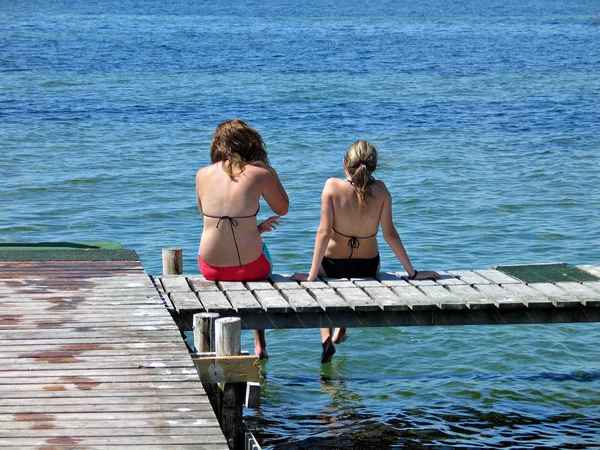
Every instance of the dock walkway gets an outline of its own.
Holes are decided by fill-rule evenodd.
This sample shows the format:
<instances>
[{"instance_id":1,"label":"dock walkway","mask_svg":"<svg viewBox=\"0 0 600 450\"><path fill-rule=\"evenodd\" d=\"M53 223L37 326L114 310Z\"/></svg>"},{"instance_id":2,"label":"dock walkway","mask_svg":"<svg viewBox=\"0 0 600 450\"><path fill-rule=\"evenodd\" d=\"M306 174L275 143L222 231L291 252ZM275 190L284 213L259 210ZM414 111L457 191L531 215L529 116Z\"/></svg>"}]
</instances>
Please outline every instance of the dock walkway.
<instances>
[{"instance_id":1,"label":"dock walkway","mask_svg":"<svg viewBox=\"0 0 600 450\"><path fill-rule=\"evenodd\" d=\"M268 282L209 282L198 275L166 275L154 277L157 286L161 287L180 318L180 326L191 328L193 314L201 312L215 312L222 316L240 316L244 329L348 327L515 324L584 322L600 322L600 265L577 266L559 265L515 266L518 271L527 275L524 280L496 269L448 271L438 280L412 281L403 273L381 273L378 279L323 279L312 282L296 282L287 275L273 275ZM534 282L526 280L533 273ZM547 272L550 278L541 276Z\"/></svg>"},{"instance_id":2,"label":"dock walkway","mask_svg":"<svg viewBox=\"0 0 600 450\"><path fill-rule=\"evenodd\" d=\"M0 262L0 448L21 449L118 449L202 448L208 450L227 450L228 446L180 333L159 293L139 261L62 261Z\"/></svg>"}]
</instances>

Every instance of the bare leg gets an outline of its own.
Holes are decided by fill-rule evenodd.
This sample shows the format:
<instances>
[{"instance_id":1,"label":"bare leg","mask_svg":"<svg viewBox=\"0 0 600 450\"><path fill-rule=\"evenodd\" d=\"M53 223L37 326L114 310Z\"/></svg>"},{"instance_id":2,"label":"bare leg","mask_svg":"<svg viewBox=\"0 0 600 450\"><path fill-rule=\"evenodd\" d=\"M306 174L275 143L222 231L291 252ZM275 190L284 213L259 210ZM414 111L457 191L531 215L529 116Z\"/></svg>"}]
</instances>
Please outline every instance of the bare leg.
<instances>
[{"instance_id":1,"label":"bare leg","mask_svg":"<svg viewBox=\"0 0 600 450\"><path fill-rule=\"evenodd\" d=\"M321 335L322 345L323 349L321 357L321 363L326 363L330 362L332 358L336 351L335 347L332 342L331 335L331 328L321 328Z\"/></svg>"},{"instance_id":2,"label":"bare leg","mask_svg":"<svg viewBox=\"0 0 600 450\"><path fill-rule=\"evenodd\" d=\"M332 342L336 344L339 344L343 342L348 338L348 334L346 330L346 328L336 328L332 338Z\"/></svg>"},{"instance_id":3,"label":"bare leg","mask_svg":"<svg viewBox=\"0 0 600 450\"><path fill-rule=\"evenodd\" d=\"M265 334L264 330L254 330L254 338L255 354L261 359L265 359L270 358L266 350L266 343Z\"/></svg>"}]
</instances>

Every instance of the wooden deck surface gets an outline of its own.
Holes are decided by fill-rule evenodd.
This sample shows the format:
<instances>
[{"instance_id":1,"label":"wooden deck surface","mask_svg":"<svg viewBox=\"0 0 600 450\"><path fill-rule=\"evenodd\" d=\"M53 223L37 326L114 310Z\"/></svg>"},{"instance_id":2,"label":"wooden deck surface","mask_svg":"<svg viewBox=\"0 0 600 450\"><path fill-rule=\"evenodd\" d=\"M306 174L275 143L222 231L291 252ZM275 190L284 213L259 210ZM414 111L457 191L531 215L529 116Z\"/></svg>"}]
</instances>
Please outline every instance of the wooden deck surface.
<instances>
[{"instance_id":1,"label":"wooden deck surface","mask_svg":"<svg viewBox=\"0 0 600 450\"><path fill-rule=\"evenodd\" d=\"M135 449L186 448L224 450L228 447L182 338L163 300L139 262L131 261L50 261L46 262L0 262L0 448L21 449L115 449L120 448Z\"/></svg>"},{"instance_id":2,"label":"wooden deck surface","mask_svg":"<svg viewBox=\"0 0 600 450\"><path fill-rule=\"evenodd\" d=\"M161 287L184 324L190 327L192 314L200 312L216 312L223 316L235 315L242 317L242 326L247 329L349 327L460 325L590 322L600 321L600 282L525 283L498 270L463 270L443 272L440 280L411 281L404 274L382 273L378 279L325 279L313 282L298 283L285 275L273 275L268 282L208 282L199 275L170 275L154 277L157 286ZM600 265L588 265L577 267L600 278Z\"/></svg>"}]
</instances>

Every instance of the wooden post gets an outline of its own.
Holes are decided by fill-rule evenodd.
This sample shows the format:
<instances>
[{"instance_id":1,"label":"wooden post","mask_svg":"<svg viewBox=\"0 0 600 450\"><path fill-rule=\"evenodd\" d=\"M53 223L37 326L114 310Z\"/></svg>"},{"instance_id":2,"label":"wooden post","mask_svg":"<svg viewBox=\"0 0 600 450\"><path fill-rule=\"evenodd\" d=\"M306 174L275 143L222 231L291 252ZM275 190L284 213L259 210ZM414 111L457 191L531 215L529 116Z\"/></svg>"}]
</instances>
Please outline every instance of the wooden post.
<instances>
[{"instance_id":1,"label":"wooden post","mask_svg":"<svg viewBox=\"0 0 600 450\"><path fill-rule=\"evenodd\" d=\"M245 383L225 383L223 387L223 395L221 403L221 427L225 437L227 439L230 449L243 449L245 444L242 416L243 412L242 408L245 398ZM241 319L237 317L229 317L216 320L215 338L216 356L232 356L241 354Z\"/></svg>"},{"instance_id":2,"label":"wooden post","mask_svg":"<svg viewBox=\"0 0 600 450\"><path fill-rule=\"evenodd\" d=\"M163 275L179 275L183 273L182 249L168 248L166 249L162 249L162 253Z\"/></svg>"},{"instance_id":3,"label":"wooden post","mask_svg":"<svg viewBox=\"0 0 600 450\"><path fill-rule=\"evenodd\" d=\"M219 317L219 313L212 313L204 312L202 313L194 314L193 319L194 343L195 350L199 353L214 352L215 350L215 322Z\"/></svg>"}]
</instances>

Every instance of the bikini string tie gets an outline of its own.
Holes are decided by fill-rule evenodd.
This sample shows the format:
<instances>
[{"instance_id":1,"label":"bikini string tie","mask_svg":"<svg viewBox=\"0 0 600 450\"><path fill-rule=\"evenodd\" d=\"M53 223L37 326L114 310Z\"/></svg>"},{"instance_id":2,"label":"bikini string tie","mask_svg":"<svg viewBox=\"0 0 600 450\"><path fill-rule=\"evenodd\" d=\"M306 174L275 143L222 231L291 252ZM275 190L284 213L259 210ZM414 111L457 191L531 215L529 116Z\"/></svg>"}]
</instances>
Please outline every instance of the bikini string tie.
<instances>
[{"instance_id":1,"label":"bikini string tie","mask_svg":"<svg viewBox=\"0 0 600 450\"><path fill-rule=\"evenodd\" d=\"M348 245L351 249L351 252L349 258L351 258L353 254L354 249L358 249L360 247L360 243L357 237L351 236L348 241Z\"/></svg>"},{"instance_id":2,"label":"bikini string tie","mask_svg":"<svg viewBox=\"0 0 600 450\"><path fill-rule=\"evenodd\" d=\"M239 266L242 267L241 258L239 251L235 234L233 228L238 226L238 222L235 218L228 216L221 216L218 221L216 227L218 230L220 223L224 220L229 222L231 226L232 235L238 258Z\"/></svg>"}]
</instances>

